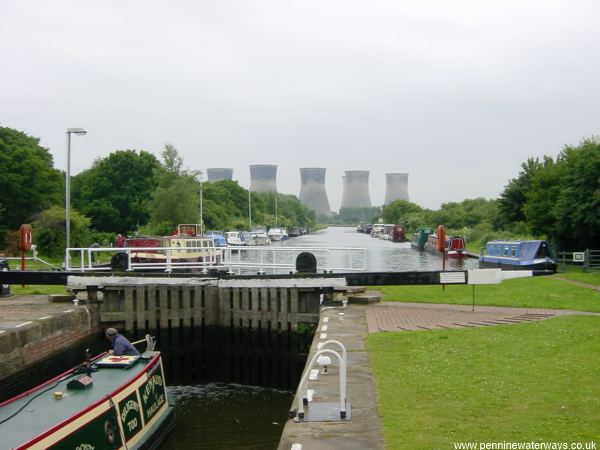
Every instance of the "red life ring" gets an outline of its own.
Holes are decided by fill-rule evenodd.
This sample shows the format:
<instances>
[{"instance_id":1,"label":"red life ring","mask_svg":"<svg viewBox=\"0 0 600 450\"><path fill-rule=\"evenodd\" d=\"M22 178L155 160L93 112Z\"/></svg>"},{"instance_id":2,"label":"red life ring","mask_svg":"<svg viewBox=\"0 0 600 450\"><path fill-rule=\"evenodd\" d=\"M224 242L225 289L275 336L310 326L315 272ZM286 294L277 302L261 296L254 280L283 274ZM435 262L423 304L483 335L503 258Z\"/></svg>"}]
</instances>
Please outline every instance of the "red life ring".
<instances>
[{"instance_id":1,"label":"red life ring","mask_svg":"<svg viewBox=\"0 0 600 450\"><path fill-rule=\"evenodd\" d=\"M438 249L441 253L445 251L445 233L444 226L440 224L437 229L437 235L438 239L437 244Z\"/></svg>"},{"instance_id":2,"label":"red life ring","mask_svg":"<svg viewBox=\"0 0 600 450\"><path fill-rule=\"evenodd\" d=\"M32 241L32 230L30 224L22 224L20 230L20 249L23 251L28 251L31 249Z\"/></svg>"}]
</instances>

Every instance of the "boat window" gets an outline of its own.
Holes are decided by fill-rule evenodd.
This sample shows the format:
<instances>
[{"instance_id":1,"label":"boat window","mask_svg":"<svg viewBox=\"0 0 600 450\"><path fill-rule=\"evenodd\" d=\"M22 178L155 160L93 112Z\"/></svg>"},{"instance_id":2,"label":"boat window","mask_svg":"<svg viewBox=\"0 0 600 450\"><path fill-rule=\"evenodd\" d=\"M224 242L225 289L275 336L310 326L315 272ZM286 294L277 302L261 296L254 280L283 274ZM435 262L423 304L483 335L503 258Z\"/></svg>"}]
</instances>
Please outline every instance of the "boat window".
<instances>
[{"instance_id":1,"label":"boat window","mask_svg":"<svg viewBox=\"0 0 600 450\"><path fill-rule=\"evenodd\" d=\"M511 251L511 256L515 256L516 254L516 246L512 246Z\"/></svg>"},{"instance_id":2,"label":"boat window","mask_svg":"<svg viewBox=\"0 0 600 450\"><path fill-rule=\"evenodd\" d=\"M507 256L509 252L509 248L510 247L506 246L504 248L504 256Z\"/></svg>"}]
</instances>

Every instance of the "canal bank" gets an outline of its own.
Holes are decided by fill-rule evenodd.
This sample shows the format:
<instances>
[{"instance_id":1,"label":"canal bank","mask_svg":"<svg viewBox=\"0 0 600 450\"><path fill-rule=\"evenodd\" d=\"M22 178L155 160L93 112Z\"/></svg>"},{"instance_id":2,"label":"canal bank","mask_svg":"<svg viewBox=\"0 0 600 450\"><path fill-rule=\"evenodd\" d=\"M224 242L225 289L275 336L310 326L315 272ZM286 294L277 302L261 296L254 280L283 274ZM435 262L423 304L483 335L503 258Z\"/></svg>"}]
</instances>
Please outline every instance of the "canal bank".
<instances>
[{"instance_id":1,"label":"canal bank","mask_svg":"<svg viewBox=\"0 0 600 450\"><path fill-rule=\"evenodd\" d=\"M53 296L43 295L27 295L0 299L0 398L5 399L38 382L45 381L48 374L79 363L85 359L85 349L98 347L100 326L96 307L91 305L75 305L70 301L53 301Z\"/></svg>"},{"instance_id":2,"label":"canal bank","mask_svg":"<svg viewBox=\"0 0 600 450\"><path fill-rule=\"evenodd\" d=\"M338 413L340 395L339 382L340 368L337 362L327 367L327 374L320 367L318 378L309 380L309 401L305 408L305 420L298 419L298 402L302 392L297 392L290 413L295 416L286 423L278 448L280 450L342 449L357 450L371 449L376 450L385 448L379 414L377 408L377 396L368 354L365 348L365 340L368 330L366 310L368 305L351 303L346 306L323 307L318 327L311 348L308 361L318 352L320 343L335 340L343 344L347 352L347 419L341 419ZM326 408L327 421L311 421L311 414L318 417ZM336 345L327 345L333 350L340 351Z\"/></svg>"}]
</instances>

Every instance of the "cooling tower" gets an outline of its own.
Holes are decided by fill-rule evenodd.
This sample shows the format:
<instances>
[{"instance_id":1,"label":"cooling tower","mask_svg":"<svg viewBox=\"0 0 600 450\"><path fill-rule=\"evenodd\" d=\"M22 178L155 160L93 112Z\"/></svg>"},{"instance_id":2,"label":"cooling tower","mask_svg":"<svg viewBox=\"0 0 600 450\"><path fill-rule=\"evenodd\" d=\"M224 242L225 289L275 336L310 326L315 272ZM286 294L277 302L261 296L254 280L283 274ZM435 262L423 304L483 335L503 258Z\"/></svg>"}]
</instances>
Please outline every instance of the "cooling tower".
<instances>
[{"instance_id":1,"label":"cooling tower","mask_svg":"<svg viewBox=\"0 0 600 450\"><path fill-rule=\"evenodd\" d=\"M299 197L300 200L304 205L313 210L318 214L326 216L331 216L331 211L325 187L325 168L300 168L301 180L301 185Z\"/></svg>"},{"instance_id":2,"label":"cooling tower","mask_svg":"<svg viewBox=\"0 0 600 450\"><path fill-rule=\"evenodd\" d=\"M250 189L253 192L277 192L276 181L277 165L250 165L251 178Z\"/></svg>"},{"instance_id":3,"label":"cooling tower","mask_svg":"<svg viewBox=\"0 0 600 450\"><path fill-rule=\"evenodd\" d=\"M385 203L386 205L394 201L399 200L409 200L408 191L408 173L387 173L386 176L386 188Z\"/></svg>"},{"instance_id":4,"label":"cooling tower","mask_svg":"<svg viewBox=\"0 0 600 450\"><path fill-rule=\"evenodd\" d=\"M345 175L342 177L343 181L343 188L341 208L354 208L371 207L371 204L369 190L369 171L345 171Z\"/></svg>"},{"instance_id":5,"label":"cooling tower","mask_svg":"<svg viewBox=\"0 0 600 450\"><path fill-rule=\"evenodd\" d=\"M232 168L207 168L207 178L208 182L214 182L224 180L232 180L232 176L233 170Z\"/></svg>"}]
</instances>

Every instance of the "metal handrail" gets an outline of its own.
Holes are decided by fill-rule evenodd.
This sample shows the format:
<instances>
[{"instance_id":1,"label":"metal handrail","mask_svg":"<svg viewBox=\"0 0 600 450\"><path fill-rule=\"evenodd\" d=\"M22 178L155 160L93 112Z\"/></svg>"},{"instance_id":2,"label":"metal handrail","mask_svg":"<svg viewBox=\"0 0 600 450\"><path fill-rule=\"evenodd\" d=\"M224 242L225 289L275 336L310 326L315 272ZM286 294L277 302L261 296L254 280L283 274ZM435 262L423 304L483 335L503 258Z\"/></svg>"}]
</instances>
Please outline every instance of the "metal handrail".
<instances>
[{"instance_id":1,"label":"metal handrail","mask_svg":"<svg viewBox=\"0 0 600 450\"><path fill-rule=\"evenodd\" d=\"M257 269L259 273L264 273L268 269L277 272L295 271L295 259L300 252L311 252L320 260L319 270L332 271L366 271L366 249L354 247L299 247L277 246L234 246L230 247L115 247L105 247L73 248L66 249L67 271L109 271L113 268L108 264L100 265L93 262L98 259L100 254L107 254L123 253L127 255L126 271L149 269L163 269L167 273L181 269L194 270L198 269L205 273L210 269L227 270L231 275L237 271L241 274L242 270L253 268ZM134 261L136 254L154 254L165 261ZM172 255L179 253L195 259L202 258L202 261L179 261ZM337 255L340 255L330 268L324 259ZM73 264L72 254L79 254L79 264ZM346 267L339 262L344 259L348 262Z\"/></svg>"}]
</instances>

